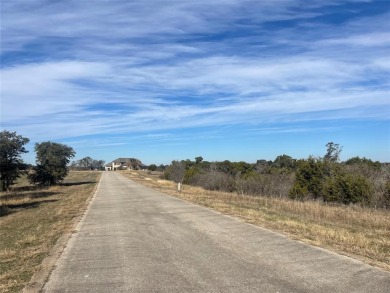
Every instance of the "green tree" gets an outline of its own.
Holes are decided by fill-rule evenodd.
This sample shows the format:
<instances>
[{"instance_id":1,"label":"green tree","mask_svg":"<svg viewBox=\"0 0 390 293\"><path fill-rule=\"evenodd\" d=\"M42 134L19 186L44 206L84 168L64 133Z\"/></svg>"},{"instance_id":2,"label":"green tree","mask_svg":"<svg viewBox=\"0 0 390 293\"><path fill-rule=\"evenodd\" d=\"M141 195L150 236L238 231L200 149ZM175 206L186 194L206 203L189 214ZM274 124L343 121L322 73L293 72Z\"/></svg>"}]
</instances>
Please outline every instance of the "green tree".
<instances>
[{"instance_id":1,"label":"green tree","mask_svg":"<svg viewBox=\"0 0 390 293\"><path fill-rule=\"evenodd\" d=\"M148 170L152 171L156 171L157 169L157 168L156 164L152 164L148 166Z\"/></svg>"},{"instance_id":2,"label":"green tree","mask_svg":"<svg viewBox=\"0 0 390 293\"><path fill-rule=\"evenodd\" d=\"M290 197L296 199L305 199L309 197L314 198L318 198L322 196L323 192L323 183L326 176L326 168L325 163L323 160L312 157L310 157L306 160L299 161L294 185L289 194Z\"/></svg>"},{"instance_id":3,"label":"green tree","mask_svg":"<svg viewBox=\"0 0 390 293\"><path fill-rule=\"evenodd\" d=\"M271 165L273 164L272 161L269 161L262 159L258 160L254 166L255 171L259 173L260 174L264 174L269 172L270 168Z\"/></svg>"},{"instance_id":4,"label":"green tree","mask_svg":"<svg viewBox=\"0 0 390 293\"><path fill-rule=\"evenodd\" d=\"M281 155L277 156L273 163L274 166L278 168L294 169L296 163L294 159L293 158L289 156L284 154L285 155Z\"/></svg>"},{"instance_id":5,"label":"green tree","mask_svg":"<svg viewBox=\"0 0 390 293\"><path fill-rule=\"evenodd\" d=\"M200 173L200 169L198 168L192 167L187 169L186 168L183 180L184 185L185 184L191 184L194 177L195 176Z\"/></svg>"},{"instance_id":6,"label":"green tree","mask_svg":"<svg viewBox=\"0 0 390 293\"><path fill-rule=\"evenodd\" d=\"M337 202L345 204L362 202L365 203L369 203L371 199L372 195L372 191L373 187L367 179L360 175L348 174L341 172L332 177L327 177L324 183L323 195L324 201L333 202Z\"/></svg>"},{"instance_id":7,"label":"green tree","mask_svg":"<svg viewBox=\"0 0 390 293\"><path fill-rule=\"evenodd\" d=\"M379 171L381 170L381 164L379 161L375 161L375 162L370 159L364 158L366 157L361 158L357 156L355 157L353 157L345 161L345 164L348 165L352 166L356 165L359 167L363 166L365 165L374 170Z\"/></svg>"},{"instance_id":8,"label":"green tree","mask_svg":"<svg viewBox=\"0 0 390 293\"><path fill-rule=\"evenodd\" d=\"M224 172L222 173L230 174L232 173L233 165L234 164L229 161L230 160L226 160L221 162L215 162L217 171Z\"/></svg>"},{"instance_id":9,"label":"green tree","mask_svg":"<svg viewBox=\"0 0 390 293\"><path fill-rule=\"evenodd\" d=\"M203 157L201 156L197 157L195 157L195 162L196 164L200 164L203 160Z\"/></svg>"},{"instance_id":10,"label":"green tree","mask_svg":"<svg viewBox=\"0 0 390 293\"><path fill-rule=\"evenodd\" d=\"M26 172L26 166L20 156L24 153L29 152L25 149L24 145L28 143L29 139L22 136L15 133L17 132L10 132L6 130L0 132L0 174L1 190L6 191L22 173Z\"/></svg>"},{"instance_id":11,"label":"green tree","mask_svg":"<svg viewBox=\"0 0 390 293\"><path fill-rule=\"evenodd\" d=\"M232 171L232 175L237 176L237 177L244 176L249 173L251 173L254 169L254 165L249 163L243 162L245 161L242 161L238 162L233 162L232 164L233 168Z\"/></svg>"},{"instance_id":12,"label":"green tree","mask_svg":"<svg viewBox=\"0 0 390 293\"><path fill-rule=\"evenodd\" d=\"M34 184L43 185L51 185L56 184L63 180L69 172L67 166L69 163L71 158L75 156L75 151L70 147L66 145L58 143L48 141L46 142L38 143L35 145L36 157L36 161L37 165L33 168L34 172L29 175L30 182Z\"/></svg>"},{"instance_id":13,"label":"green tree","mask_svg":"<svg viewBox=\"0 0 390 293\"><path fill-rule=\"evenodd\" d=\"M291 157L287 155L284 154L277 157L276 158L272 163L272 165L270 169L269 168L269 173L274 174L289 174L293 172L296 168L297 162L296 164L296 160Z\"/></svg>"},{"instance_id":14,"label":"green tree","mask_svg":"<svg viewBox=\"0 0 390 293\"><path fill-rule=\"evenodd\" d=\"M348 173L344 166L338 163L323 159L317 159L310 156L308 159L299 161L295 176L295 182L289 193L290 198L304 200L309 198L316 199L321 199L327 202L336 202L345 204L354 203L363 203L367 204L371 201L373 193L373 186L365 177L358 174Z\"/></svg>"},{"instance_id":15,"label":"green tree","mask_svg":"<svg viewBox=\"0 0 390 293\"><path fill-rule=\"evenodd\" d=\"M88 156L89 157L82 158L80 161L80 167L87 170L87 169L90 170L93 168L93 160L92 158Z\"/></svg>"}]
</instances>

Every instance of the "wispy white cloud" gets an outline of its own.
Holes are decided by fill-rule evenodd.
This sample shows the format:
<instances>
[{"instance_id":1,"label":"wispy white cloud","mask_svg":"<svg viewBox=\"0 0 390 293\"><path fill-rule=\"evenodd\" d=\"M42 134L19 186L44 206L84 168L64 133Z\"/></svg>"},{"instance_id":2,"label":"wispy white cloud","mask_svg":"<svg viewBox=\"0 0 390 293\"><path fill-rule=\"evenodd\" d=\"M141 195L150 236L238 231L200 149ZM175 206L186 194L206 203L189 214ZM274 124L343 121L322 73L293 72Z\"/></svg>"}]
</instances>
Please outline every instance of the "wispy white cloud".
<instances>
[{"instance_id":1,"label":"wispy white cloud","mask_svg":"<svg viewBox=\"0 0 390 293\"><path fill-rule=\"evenodd\" d=\"M25 64L17 66L5 68L1 70L1 76L2 118L3 122L24 119L31 117L39 117L43 115L47 115L77 110L80 106L91 103L96 102L96 100L92 98L87 89L73 83L73 81L87 79L99 78L102 74L107 75L107 67L103 64L74 61L62 61L34 64Z\"/></svg>"},{"instance_id":2,"label":"wispy white cloud","mask_svg":"<svg viewBox=\"0 0 390 293\"><path fill-rule=\"evenodd\" d=\"M389 34L386 30L385 15L379 14L337 24L318 21L317 17L327 17L321 6L342 5L339 1L314 1L310 3L292 0L280 1L251 1L225 0L221 1L93 1L62 1L56 2L34 1L6 1L2 6L1 38L3 63L1 73L1 113L2 127L22 129L34 138L63 138L94 134L152 131L192 127L247 123L259 124L278 119L282 121L341 119L385 119L385 113L389 108L389 81L390 67L388 59ZM277 26L280 21L291 21L291 26Z\"/></svg>"},{"instance_id":3,"label":"wispy white cloud","mask_svg":"<svg viewBox=\"0 0 390 293\"><path fill-rule=\"evenodd\" d=\"M320 41L319 44L330 46L337 45L355 46L374 47L379 46L389 48L390 44L390 32L378 32L380 33L363 34L351 36L345 38L329 39Z\"/></svg>"}]
</instances>

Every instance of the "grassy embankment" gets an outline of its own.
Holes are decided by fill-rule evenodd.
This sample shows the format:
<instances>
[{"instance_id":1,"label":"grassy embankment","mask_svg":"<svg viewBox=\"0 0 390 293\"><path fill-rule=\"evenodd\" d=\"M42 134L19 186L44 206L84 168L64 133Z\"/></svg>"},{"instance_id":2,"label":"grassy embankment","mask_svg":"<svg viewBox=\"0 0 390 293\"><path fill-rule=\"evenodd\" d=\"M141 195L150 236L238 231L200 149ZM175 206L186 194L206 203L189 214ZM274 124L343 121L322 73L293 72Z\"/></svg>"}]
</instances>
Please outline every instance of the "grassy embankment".
<instances>
[{"instance_id":1,"label":"grassy embankment","mask_svg":"<svg viewBox=\"0 0 390 293\"><path fill-rule=\"evenodd\" d=\"M303 241L310 244L326 248L361 260L372 265L380 267L390 272L390 211L378 210L354 206L328 205L323 203L310 201L302 202L276 198L246 196L222 192L205 190L199 187L185 186L180 193L176 190L176 186L173 182L159 179L159 174L139 171L122 171L124 175L133 180L144 185L185 200L214 209L220 212L240 218L244 221L256 225L280 231L291 238Z\"/></svg>"},{"instance_id":2,"label":"grassy embankment","mask_svg":"<svg viewBox=\"0 0 390 293\"><path fill-rule=\"evenodd\" d=\"M62 185L45 188L37 188L29 185L25 177L21 178L14 187L12 191L0 193L0 292L19 292L27 284L34 273L38 271L43 260L61 236L71 231L74 223L74 218L82 214L87 205L87 201L90 197L100 177L101 172L71 172Z\"/></svg>"}]
</instances>

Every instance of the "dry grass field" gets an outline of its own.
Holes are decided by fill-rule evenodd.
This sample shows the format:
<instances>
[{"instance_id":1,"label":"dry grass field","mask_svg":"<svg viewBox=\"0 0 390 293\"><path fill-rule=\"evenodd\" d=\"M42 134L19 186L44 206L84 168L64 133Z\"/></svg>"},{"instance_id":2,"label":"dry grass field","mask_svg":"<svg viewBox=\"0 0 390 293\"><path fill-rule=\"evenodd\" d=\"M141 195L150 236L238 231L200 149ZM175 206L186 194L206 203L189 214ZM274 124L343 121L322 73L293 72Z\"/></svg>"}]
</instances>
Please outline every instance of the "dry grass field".
<instances>
[{"instance_id":1,"label":"dry grass field","mask_svg":"<svg viewBox=\"0 0 390 293\"><path fill-rule=\"evenodd\" d=\"M25 177L20 179L13 187L12 191L0 193L0 292L19 292L29 281L33 274L39 270L42 261L48 254L59 238L66 233L71 231L76 217L82 214L87 205L87 200L90 198L102 172L71 172L61 185L45 188L37 188L29 185Z\"/></svg>"},{"instance_id":2,"label":"dry grass field","mask_svg":"<svg viewBox=\"0 0 390 293\"><path fill-rule=\"evenodd\" d=\"M247 196L215 191L209 191L198 187L184 186L181 192L176 191L176 186L173 182L159 179L159 173L155 172L133 171L122 171L123 175L141 184L185 200L214 209L222 213L237 217L248 223L276 230L292 238L314 245L322 247L350 256L386 270L390 272L390 211L378 210L353 206L329 205L318 202L302 202L276 198Z\"/></svg>"}]
</instances>

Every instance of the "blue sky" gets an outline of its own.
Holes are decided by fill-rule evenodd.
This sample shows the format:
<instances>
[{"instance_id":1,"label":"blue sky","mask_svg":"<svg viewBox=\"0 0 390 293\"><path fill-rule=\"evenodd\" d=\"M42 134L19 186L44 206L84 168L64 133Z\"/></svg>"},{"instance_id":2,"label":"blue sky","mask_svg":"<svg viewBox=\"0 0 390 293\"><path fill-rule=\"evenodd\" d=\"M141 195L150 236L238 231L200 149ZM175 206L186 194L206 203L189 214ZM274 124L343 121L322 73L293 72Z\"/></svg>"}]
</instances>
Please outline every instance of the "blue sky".
<instances>
[{"instance_id":1,"label":"blue sky","mask_svg":"<svg viewBox=\"0 0 390 293\"><path fill-rule=\"evenodd\" d=\"M208 161L225 160L255 162L259 159L273 160L278 155L287 154L295 158L324 155L326 143L332 141L343 146L342 159L358 156L390 162L390 1L287 0L271 1L221 0L171 1L56 1L2 0L1 6L1 127L30 138L30 153L25 156L26 161L34 163L33 145L48 140L69 144L77 151L77 159L87 156L110 161L118 157L137 157L145 163L168 163L175 159L191 159L201 155Z\"/></svg>"}]
</instances>

